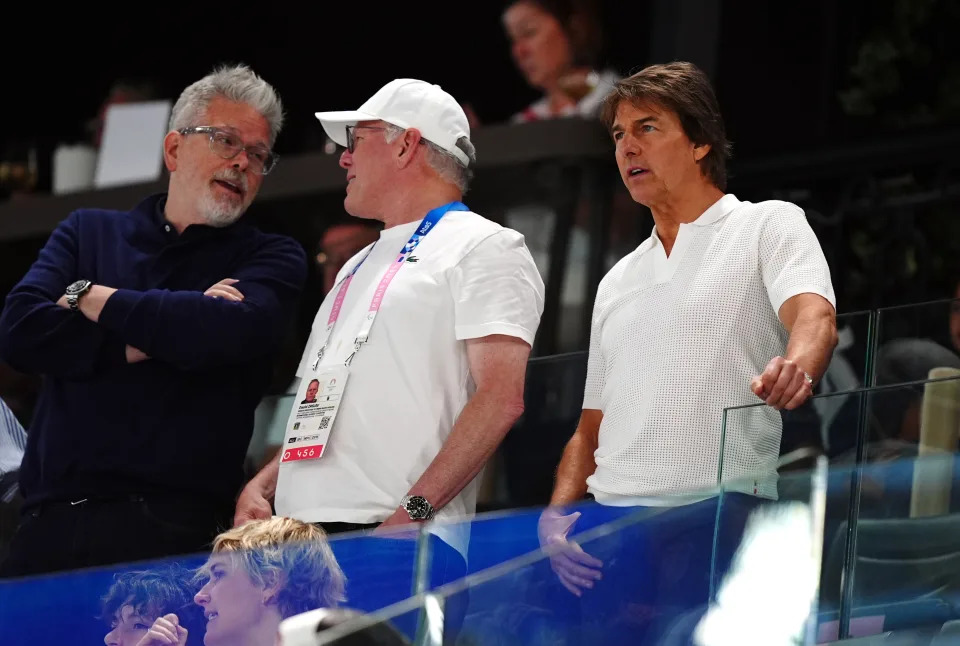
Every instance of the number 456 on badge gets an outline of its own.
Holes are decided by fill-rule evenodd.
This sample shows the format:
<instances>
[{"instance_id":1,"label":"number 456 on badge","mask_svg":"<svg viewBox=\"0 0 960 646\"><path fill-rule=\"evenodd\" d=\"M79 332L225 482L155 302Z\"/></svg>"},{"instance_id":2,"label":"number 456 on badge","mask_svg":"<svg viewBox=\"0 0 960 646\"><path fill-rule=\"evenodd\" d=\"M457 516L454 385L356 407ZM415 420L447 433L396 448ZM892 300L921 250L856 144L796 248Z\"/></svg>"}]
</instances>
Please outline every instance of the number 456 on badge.
<instances>
[{"instance_id":1,"label":"number 456 on badge","mask_svg":"<svg viewBox=\"0 0 960 646\"><path fill-rule=\"evenodd\" d=\"M322 454L324 445L317 445L307 446L285 450L281 458L281 462L289 462L307 459L314 459L319 458Z\"/></svg>"}]
</instances>

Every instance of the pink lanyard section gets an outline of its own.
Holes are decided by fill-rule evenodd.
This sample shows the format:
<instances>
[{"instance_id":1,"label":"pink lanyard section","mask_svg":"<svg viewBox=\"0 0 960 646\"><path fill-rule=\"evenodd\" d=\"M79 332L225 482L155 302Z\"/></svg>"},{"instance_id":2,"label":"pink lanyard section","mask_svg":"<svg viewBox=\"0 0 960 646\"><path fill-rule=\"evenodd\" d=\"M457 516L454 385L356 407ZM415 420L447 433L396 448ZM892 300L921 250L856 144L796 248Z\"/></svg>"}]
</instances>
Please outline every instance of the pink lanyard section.
<instances>
[{"instance_id":1,"label":"pink lanyard section","mask_svg":"<svg viewBox=\"0 0 960 646\"><path fill-rule=\"evenodd\" d=\"M417 229L401 250L396 260L388 268L382 277L374 293L369 309L354 343L354 350L346 359L345 364L349 365L356 354L368 339L374 322L380 310L384 296L390 284L405 262L422 240L448 212L453 210L462 211L470 210L461 202L452 202L430 211L421 222ZM357 271L373 250L372 246L360 261L340 283L329 317L322 343L312 370L317 370L340 314L345 297L353 278Z\"/></svg>"}]
</instances>

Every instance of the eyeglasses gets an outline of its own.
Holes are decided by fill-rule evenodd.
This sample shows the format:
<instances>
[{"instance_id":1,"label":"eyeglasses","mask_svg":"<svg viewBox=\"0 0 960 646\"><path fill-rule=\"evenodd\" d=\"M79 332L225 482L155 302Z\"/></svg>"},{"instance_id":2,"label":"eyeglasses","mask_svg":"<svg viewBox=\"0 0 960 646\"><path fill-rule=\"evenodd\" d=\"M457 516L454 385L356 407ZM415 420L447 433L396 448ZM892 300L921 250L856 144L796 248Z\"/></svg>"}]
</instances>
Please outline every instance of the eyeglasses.
<instances>
[{"instance_id":1,"label":"eyeglasses","mask_svg":"<svg viewBox=\"0 0 960 646\"><path fill-rule=\"evenodd\" d=\"M354 125L352 126L346 126L347 150L352 154L354 153L356 141L356 137L353 130L363 128L363 129L380 130L387 130L387 127L367 126Z\"/></svg>"},{"instance_id":2,"label":"eyeglasses","mask_svg":"<svg viewBox=\"0 0 960 646\"><path fill-rule=\"evenodd\" d=\"M213 126L198 126L196 127L183 128L178 131L181 135L198 134L207 134L209 138L209 146L211 151L224 159L231 159L235 157L242 151L246 151L250 167L256 172L266 175L274 169L279 157L274 153L262 146L244 146L242 140L237 136L229 132Z\"/></svg>"}]
</instances>

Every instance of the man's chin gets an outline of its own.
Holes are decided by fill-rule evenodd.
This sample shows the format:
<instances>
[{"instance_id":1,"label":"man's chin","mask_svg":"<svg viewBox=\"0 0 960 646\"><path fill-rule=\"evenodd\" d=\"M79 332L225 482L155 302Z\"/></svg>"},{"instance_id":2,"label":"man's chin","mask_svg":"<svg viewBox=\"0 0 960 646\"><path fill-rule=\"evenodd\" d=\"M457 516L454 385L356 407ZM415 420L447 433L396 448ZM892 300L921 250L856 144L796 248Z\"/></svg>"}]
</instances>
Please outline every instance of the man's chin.
<instances>
[{"instance_id":1,"label":"man's chin","mask_svg":"<svg viewBox=\"0 0 960 646\"><path fill-rule=\"evenodd\" d=\"M204 217L207 224L217 228L221 228L229 226L236 222L243 215L243 211L234 211L230 212L207 212Z\"/></svg>"}]
</instances>

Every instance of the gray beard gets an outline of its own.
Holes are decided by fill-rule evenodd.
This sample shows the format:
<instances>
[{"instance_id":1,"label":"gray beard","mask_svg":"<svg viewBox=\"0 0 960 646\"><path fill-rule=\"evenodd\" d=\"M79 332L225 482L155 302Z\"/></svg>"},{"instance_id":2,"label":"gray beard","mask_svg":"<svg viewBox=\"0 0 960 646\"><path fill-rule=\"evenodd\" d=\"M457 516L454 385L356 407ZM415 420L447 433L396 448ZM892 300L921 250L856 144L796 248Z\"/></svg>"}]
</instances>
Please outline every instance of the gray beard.
<instances>
[{"instance_id":1,"label":"gray beard","mask_svg":"<svg viewBox=\"0 0 960 646\"><path fill-rule=\"evenodd\" d=\"M243 205L233 206L217 200L209 191L204 197L200 206L201 213L204 220L207 224L214 227L221 228L231 225L235 222L243 215L244 209Z\"/></svg>"}]
</instances>

